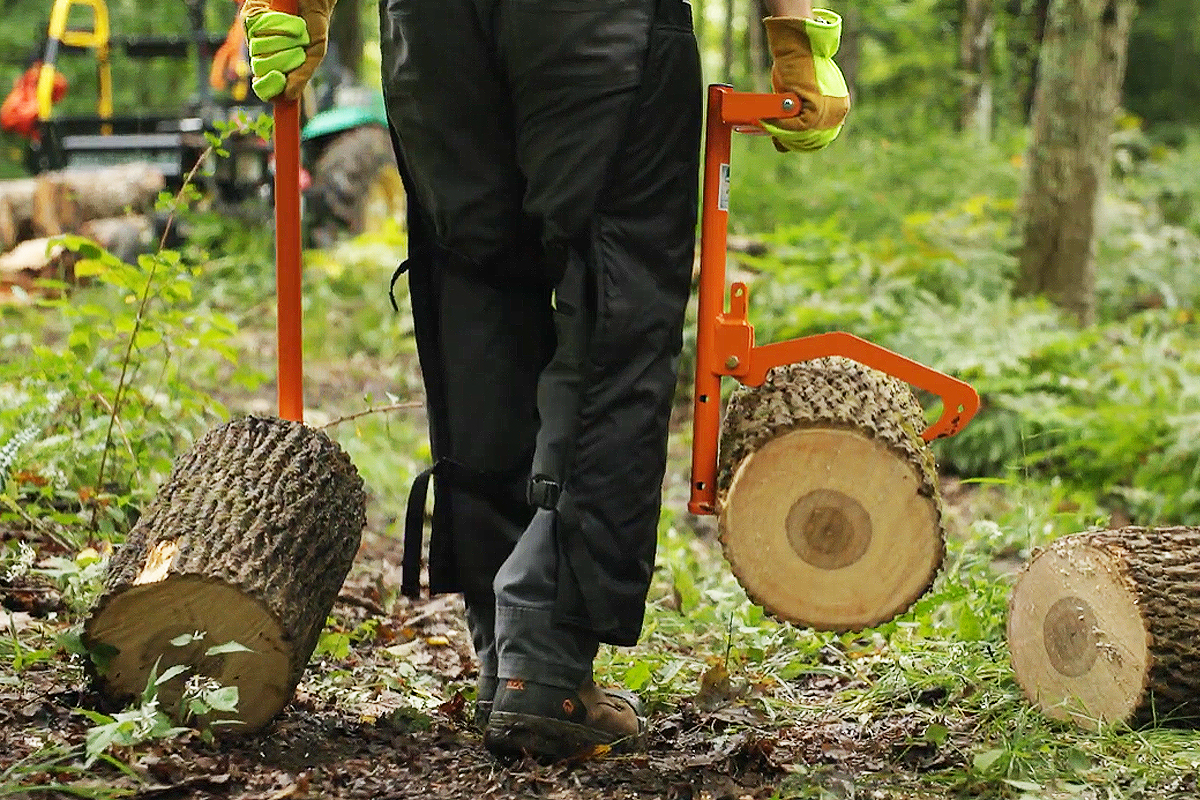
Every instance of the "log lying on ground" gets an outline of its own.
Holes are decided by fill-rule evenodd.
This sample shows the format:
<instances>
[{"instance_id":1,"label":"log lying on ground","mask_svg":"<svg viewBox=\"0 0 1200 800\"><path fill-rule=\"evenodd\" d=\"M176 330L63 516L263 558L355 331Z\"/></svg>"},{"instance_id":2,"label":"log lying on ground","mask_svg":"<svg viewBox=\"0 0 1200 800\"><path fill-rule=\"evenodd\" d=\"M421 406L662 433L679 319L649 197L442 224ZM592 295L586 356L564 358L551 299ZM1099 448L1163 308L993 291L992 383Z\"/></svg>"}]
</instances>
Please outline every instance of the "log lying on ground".
<instances>
[{"instance_id":1,"label":"log lying on ground","mask_svg":"<svg viewBox=\"0 0 1200 800\"><path fill-rule=\"evenodd\" d=\"M73 266L79 259L79 255L58 244L52 244L51 240L43 238L24 241L8 252L0 254L0 298L11 297L14 285L30 293L38 291L37 282L43 279L53 279L71 283L73 279Z\"/></svg>"},{"instance_id":2,"label":"log lying on ground","mask_svg":"<svg viewBox=\"0 0 1200 800\"><path fill-rule=\"evenodd\" d=\"M132 163L94 169L48 172L33 178L0 181L0 205L7 205L12 214L17 241L79 231L80 225L87 220L120 216L127 213L142 214L152 211L157 196L166 186L162 172L147 163Z\"/></svg>"},{"instance_id":3,"label":"log lying on ground","mask_svg":"<svg viewBox=\"0 0 1200 800\"><path fill-rule=\"evenodd\" d=\"M1200 529L1179 527L1152 529L1129 527L1110 531L1092 531L1063 537L1031 559L1014 587L1010 599L1008 636L1014 672L1027 697L1047 715L1093 730L1105 723L1147 724L1152 722L1200 728L1200 555Z\"/></svg>"},{"instance_id":4,"label":"log lying on ground","mask_svg":"<svg viewBox=\"0 0 1200 800\"><path fill-rule=\"evenodd\" d=\"M86 622L83 639L91 651L109 655L93 668L96 687L116 702L141 693L156 662L159 676L173 665L186 664L196 673L239 688L239 730L252 731L262 727L289 702L356 553L365 519L363 482L346 454L322 433L296 422L252 417L236 420L210 432L178 460L170 477L111 561L103 592ZM178 702L186 675L161 685L158 698L168 707ZM234 641L252 651L206 654L209 648ZM175 647L171 640L200 630L202 640Z\"/></svg>"},{"instance_id":5,"label":"log lying on ground","mask_svg":"<svg viewBox=\"0 0 1200 800\"><path fill-rule=\"evenodd\" d=\"M855 630L879 624L906 610L931 585L945 553L940 501L934 459L920 435L925 425L921 408L907 384L843 358L829 358L773 369L761 387L739 389L730 400L722 434L718 493L720 538L733 572L752 600L780 619L824 630Z\"/></svg>"}]
</instances>

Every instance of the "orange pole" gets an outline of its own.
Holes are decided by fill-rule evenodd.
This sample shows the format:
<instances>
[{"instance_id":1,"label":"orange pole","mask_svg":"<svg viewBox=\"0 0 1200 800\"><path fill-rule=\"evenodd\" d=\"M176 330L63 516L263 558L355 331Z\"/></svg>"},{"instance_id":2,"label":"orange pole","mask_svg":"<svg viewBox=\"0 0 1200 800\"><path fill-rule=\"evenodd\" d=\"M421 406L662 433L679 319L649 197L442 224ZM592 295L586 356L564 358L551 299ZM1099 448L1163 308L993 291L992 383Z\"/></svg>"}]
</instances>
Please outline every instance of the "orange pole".
<instances>
[{"instance_id":1,"label":"orange pole","mask_svg":"<svg viewBox=\"0 0 1200 800\"><path fill-rule=\"evenodd\" d=\"M297 101L277 100L274 104L275 190L278 365L278 397L280 418L298 421L303 421L302 363L301 226L300 183L300 132L299 105ZM274 10L297 14L298 0L274 0Z\"/></svg>"},{"instance_id":2,"label":"orange pole","mask_svg":"<svg viewBox=\"0 0 1200 800\"><path fill-rule=\"evenodd\" d=\"M695 373L690 512L697 514L714 514L720 413L720 375L713 364L717 322L725 307L725 266L728 220L729 176L732 130L724 119L723 104L730 87L715 84L708 89L703 178L703 196L701 220L701 246L697 322L697 360Z\"/></svg>"}]
</instances>

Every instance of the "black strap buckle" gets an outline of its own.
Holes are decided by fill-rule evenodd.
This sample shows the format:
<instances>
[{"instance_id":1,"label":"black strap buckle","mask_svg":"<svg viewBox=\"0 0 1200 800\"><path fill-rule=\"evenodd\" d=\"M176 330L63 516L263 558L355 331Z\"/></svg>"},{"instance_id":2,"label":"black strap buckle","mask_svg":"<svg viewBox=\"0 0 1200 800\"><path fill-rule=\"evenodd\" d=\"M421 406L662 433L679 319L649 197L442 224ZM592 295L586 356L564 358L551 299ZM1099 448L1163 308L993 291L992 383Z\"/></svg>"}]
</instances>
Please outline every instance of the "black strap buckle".
<instances>
[{"instance_id":1,"label":"black strap buckle","mask_svg":"<svg viewBox=\"0 0 1200 800\"><path fill-rule=\"evenodd\" d=\"M528 484L527 497L531 505L537 507L548 510L552 510L556 508L563 489L560 484L543 475L536 475L531 478Z\"/></svg>"}]
</instances>

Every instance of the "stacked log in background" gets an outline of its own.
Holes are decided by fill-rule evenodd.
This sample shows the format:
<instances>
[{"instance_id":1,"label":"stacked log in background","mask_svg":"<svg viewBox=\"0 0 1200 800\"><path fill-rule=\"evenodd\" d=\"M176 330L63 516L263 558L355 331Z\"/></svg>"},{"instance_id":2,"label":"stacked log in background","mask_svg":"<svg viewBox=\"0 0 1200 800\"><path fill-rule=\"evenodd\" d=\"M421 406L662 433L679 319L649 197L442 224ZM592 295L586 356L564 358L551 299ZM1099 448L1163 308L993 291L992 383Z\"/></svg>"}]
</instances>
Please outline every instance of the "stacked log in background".
<instances>
[{"instance_id":1,"label":"stacked log in background","mask_svg":"<svg viewBox=\"0 0 1200 800\"><path fill-rule=\"evenodd\" d=\"M165 187L165 179L160 171L147 164L129 164L95 169L51 172L29 178L0 181L0 301L11 298L14 286L33 292L39 279L48 278L71 281L75 255L52 243L54 237L64 234L79 234L95 240L105 249L112 250L125 243L147 243L154 227L150 218L157 196Z\"/></svg>"}]
</instances>

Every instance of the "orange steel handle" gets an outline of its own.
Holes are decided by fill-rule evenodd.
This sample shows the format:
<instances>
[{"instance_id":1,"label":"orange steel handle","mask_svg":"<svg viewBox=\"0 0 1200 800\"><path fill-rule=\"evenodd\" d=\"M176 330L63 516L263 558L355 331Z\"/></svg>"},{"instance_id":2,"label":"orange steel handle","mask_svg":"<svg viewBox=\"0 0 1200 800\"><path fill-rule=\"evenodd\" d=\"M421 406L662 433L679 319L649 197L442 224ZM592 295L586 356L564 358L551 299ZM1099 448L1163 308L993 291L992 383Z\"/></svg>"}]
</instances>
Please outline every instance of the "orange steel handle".
<instances>
[{"instance_id":1,"label":"orange steel handle","mask_svg":"<svg viewBox=\"0 0 1200 800\"><path fill-rule=\"evenodd\" d=\"M300 143L299 102L280 99L274 102L275 197L277 314L278 358L278 400L281 419L303 421L302 332L301 266ZM272 5L275 10L293 14L298 13L298 0L275 0Z\"/></svg>"},{"instance_id":2,"label":"orange steel handle","mask_svg":"<svg viewBox=\"0 0 1200 800\"><path fill-rule=\"evenodd\" d=\"M939 396L943 403L942 415L921 434L926 441L956 434L977 412L980 398L970 385L849 333L833 332L755 347L753 326L748 321L748 288L742 283L732 284L729 310L725 308L725 286L731 141L733 131L759 131L759 120L792 116L799 112L799 100L793 93L763 94L736 92L726 85L709 86L705 143L696 365L694 399L691 497L688 510L697 514L716 514L716 482L720 417L721 377L730 376L749 386L761 385L771 367L839 354L884 372Z\"/></svg>"}]
</instances>

